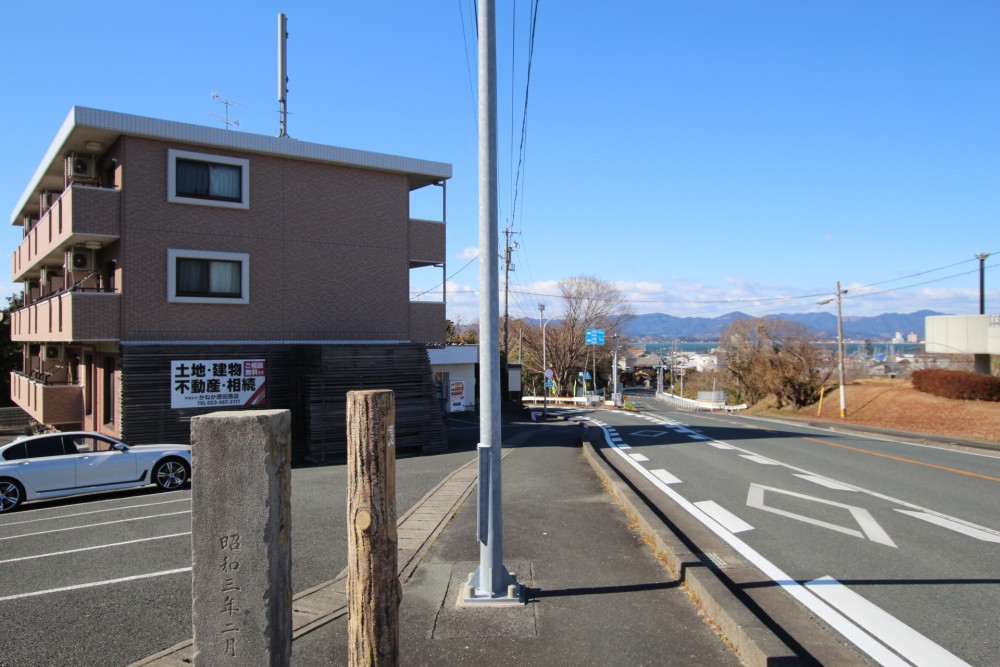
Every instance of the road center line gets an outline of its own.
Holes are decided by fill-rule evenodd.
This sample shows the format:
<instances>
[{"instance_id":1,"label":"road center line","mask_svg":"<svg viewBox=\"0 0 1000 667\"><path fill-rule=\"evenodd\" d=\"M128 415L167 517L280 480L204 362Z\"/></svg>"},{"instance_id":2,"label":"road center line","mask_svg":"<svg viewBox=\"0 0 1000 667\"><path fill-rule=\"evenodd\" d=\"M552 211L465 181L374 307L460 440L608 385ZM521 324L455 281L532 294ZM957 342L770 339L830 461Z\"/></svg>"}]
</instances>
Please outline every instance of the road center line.
<instances>
[{"instance_id":1,"label":"road center line","mask_svg":"<svg viewBox=\"0 0 1000 667\"><path fill-rule=\"evenodd\" d=\"M110 580L98 581L45 590L0 597L0 602L15 600L57 593L84 589L121 583L182 573L191 571L191 567L182 568L126 577Z\"/></svg>"},{"instance_id":2,"label":"road center line","mask_svg":"<svg viewBox=\"0 0 1000 667\"><path fill-rule=\"evenodd\" d=\"M805 440L874 456L887 459L945 471L953 473L987 480L991 481L1000 482L1000 478L990 476L978 473L958 469L883 453L843 444L801 435L799 437Z\"/></svg>"}]
</instances>

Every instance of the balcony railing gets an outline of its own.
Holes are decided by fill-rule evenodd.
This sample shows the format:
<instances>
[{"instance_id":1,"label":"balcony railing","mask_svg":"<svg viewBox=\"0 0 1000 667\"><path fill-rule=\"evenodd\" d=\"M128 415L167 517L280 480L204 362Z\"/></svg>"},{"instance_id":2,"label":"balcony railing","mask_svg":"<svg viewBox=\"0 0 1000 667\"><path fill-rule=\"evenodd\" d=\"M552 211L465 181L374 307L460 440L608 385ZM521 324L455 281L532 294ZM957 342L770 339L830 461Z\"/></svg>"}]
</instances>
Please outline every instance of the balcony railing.
<instances>
[{"instance_id":1,"label":"balcony railing","mask_svg":"<svg viewBox=\"0 0 1000 667\"><path fill-rule=\"evenodd\" d=\"M12 256L12 281L19 282L43 265L61 265L63 261L63 250L71 245L82 244L88 241L97 241L105 245L117 239L119 235L120 215L120 190L79 185L73 185L63 193L41 217L28 233Z\"/></svg>"},{"instance_id":2,"label":"balcony railing","mask_svg":"<svg viewBox=\"0 0 1000 667\"><path fill-rule=\"evenodd\" d=\"M70 424L81 423L83 416L83 387L76 384L50 384L17 372L12 372L10 377L11 381L11 399L35 420L44 424Z\"/></svg>"},{"instance_id":3,"label":"balcony railing","mask_svg":"<svg viewBox=\"0 0 1000 667\"><path fill-rule=\"evenodd\" d=\"M442 343L446 341L445 322L445 315L446 307L444 303L426 302L409 302L409 319L410 341L414 343Z\"/></svg>"},{"instance_id":4,"label":"balcony railing","mask_svg":"<svg viewBox=\"0 0 1000 667\"><path fill-rule=\"evenodd\" d=\"M45 343L120 340L120 294L111 292L72 290L58 293L11 313L11 340L15 342L29 342Z\"/></svg>"},{"instance_id":5,"label":"balcony railing","mask_svg":"<svg viewBox=\"0 0 1000 667\"><path fill-rule=\"evenodd\" d=\"M409 257L410 267L429 266L445 263L446 254L446 227L444 223L417 219L410 219L408 227Z\"/></svg>"}]
</instances>

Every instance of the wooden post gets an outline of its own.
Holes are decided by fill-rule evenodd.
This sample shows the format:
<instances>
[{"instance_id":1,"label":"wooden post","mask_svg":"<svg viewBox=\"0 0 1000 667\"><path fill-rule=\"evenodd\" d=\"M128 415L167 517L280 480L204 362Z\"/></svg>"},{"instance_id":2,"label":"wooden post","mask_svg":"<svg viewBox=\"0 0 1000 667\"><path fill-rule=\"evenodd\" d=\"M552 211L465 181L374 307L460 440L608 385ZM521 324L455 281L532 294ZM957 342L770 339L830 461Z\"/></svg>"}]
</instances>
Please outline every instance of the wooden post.
<instances>
[{"instance_id":1,"label":"wooden post","mask_svg":"<svg viewBox=\"0 0 1000 667\"><path fill-rule=\"evenodd\" d=\"M397 542L395 495L395 416L394 393L390 390L349 391L347 399L348 473L347 507L348 557L347 591L349 615L348 630L348 665L352 667L393 666L398 664L399 650L398 609L402 595L397 572Z\"/></svg>"}]
</instances>

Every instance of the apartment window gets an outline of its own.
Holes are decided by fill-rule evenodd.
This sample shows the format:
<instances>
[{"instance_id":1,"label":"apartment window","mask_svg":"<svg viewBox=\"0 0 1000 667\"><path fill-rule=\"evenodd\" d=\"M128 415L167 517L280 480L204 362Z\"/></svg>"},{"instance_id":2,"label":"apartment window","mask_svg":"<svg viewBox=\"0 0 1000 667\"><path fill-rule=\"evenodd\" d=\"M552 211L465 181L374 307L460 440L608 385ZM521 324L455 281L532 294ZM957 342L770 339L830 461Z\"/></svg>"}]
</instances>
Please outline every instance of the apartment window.
<instances>
[{"instance_id":1,"label":"apartment window","mask_svg":"<svg viewBox=\"0 0 1000 667\"><path fill-rule=\"evenodd\" d=\"M249 255L245 253L236 253L169 249L168 254L168 301L186 303L218 303L245 304L249 303Z\"/></svg>"},{"instance_id":2,"label":"apartment window","mask_svg":"<svg viewBox=\"0 0 1000 667\"><path fill-rule=\"evenodd\" d=\"M168 153L168 201L176 203L248 209L249 205L249 161L245 159L190 152L170 149Z\"/></svg>"}]
</instances>

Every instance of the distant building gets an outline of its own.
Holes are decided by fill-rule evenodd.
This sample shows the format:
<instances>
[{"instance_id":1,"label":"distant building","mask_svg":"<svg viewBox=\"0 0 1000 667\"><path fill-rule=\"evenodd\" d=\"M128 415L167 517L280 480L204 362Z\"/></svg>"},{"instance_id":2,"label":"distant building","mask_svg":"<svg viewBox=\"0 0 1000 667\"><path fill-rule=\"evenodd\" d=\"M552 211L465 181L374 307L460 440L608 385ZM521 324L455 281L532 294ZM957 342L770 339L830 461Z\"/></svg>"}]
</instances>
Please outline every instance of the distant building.
<instances>
[{"instance_id":1,"label":"distant building","mask_svg":"<svg viewBox=\"0 0 1000 667\"><path fill-rule=\"evenodd\" d=\"M25 164L24 173L34 173L13 213L13 224L23 227L24 238L12 255L12 280L24 284L24 307L12 313L12 340L24 343L23 372L11 376L11 398L41 424L100 431L132 442L188 441L190 417L220 409L252 407L289 408L293 417L293 442L299 457L319 457L344 449L344 392L364 388L397 388L397 445L443 445L443 431L425 346L445 341L445 304L409 301L409 274L416 267L445 266L445 223L412 219L409 208L410 191L442 184L451 176L451 165L78 107L72 109L37 169Z\"/></svg>"}]
</instances>

